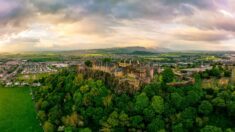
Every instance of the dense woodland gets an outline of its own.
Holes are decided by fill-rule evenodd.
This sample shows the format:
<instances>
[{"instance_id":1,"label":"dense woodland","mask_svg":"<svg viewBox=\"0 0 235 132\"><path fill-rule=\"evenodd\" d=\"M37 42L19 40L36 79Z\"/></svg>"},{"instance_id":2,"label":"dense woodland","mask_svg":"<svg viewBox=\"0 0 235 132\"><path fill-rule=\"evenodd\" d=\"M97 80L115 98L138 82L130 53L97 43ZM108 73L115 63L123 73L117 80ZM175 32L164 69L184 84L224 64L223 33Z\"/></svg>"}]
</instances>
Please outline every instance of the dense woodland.
<instances>
[{"instance_id":1,"label":"dense woodland","mask_svg":"<svg viewBox=\"0 0 235 132\"><path fill-rule=\"evenodd\" d=\"M231 70L228 70L230 69L226 66L227 67L223 67L220 65L216 66L213 66L211 70L207 70L204 72L200 73L201 77L202 78L206 79L216 77L216 78L227 77L231 77Z\"/></svg>"},{"instance_id":2,"label":"dense woodland","mask_svg":"<svg viewBox=\"0 0 235 132\"><path fill-rule=\"evenodd\" d=\"M119 93L114 90L118 87L124 87L120 89L125 90L129 88L124 85L115 86L115 83L107 83L107 77L101 77L105 74L100 73L93 77L88 75L79 73L75 70L70 68L62 71L49 77L39 80L45 85L38 89L34 89L34 94L36 102L36 108L38 112L38 116L41 122L45 132L60 131L65 131L69 132L76 131L82 132L101 131L107 132L111 131L120 132L128 131L133 132L137 131L162 132L168 131L179 132L191 131L212 132L220 132L224 131L229 132L235 131L235 87L231 85L225 88L201 89L201 79L200 75L195 75L196 82L194 85L182 87L170 87L165 84L172 81L173 77L168 74L172 74L169 69L162 73L161 78L157 78L150 84L143 86L139 92L127 92Z\"/></svg>"}]
</instances>

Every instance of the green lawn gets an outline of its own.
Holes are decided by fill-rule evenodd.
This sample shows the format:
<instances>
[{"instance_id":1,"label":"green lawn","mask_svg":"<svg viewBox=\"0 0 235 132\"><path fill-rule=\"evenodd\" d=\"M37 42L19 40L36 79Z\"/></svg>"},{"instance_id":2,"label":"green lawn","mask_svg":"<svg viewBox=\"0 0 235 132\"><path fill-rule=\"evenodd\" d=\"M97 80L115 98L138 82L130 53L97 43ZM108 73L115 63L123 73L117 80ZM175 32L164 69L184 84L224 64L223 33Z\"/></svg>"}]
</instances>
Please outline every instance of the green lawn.
<instances>
[{"instance_id":1,"label":"green lawn","mask_svg":"<svg viewBox=\"0 0 235 132\"><path fill-rule=\"evenodd\" d=\"M3 132L42 132L42 128L39 126L39 122L36 118L36 113L35 111L33 102L29 93L30 93L30 89L28 88L0 88L0 131Z\"/></svg>"}]
</instances>

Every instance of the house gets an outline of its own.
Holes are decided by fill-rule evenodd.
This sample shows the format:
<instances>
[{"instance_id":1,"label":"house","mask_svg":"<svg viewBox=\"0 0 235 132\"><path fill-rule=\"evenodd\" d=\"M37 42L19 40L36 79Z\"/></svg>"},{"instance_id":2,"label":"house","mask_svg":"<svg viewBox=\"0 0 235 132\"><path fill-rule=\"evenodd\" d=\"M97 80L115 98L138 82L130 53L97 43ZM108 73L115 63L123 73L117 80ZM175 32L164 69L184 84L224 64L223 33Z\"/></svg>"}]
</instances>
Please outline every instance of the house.
<instances>
[{"instance_id":1,"label":"house","mask_svg":"<svg viewBox=\"0 0 235 132\"><path fill-rule=\"evenodd\" d=\"M203 72L207 70L211 70L213 68L210 66L206 66L204 67L194 68L182 69L181 72L182 73L189 75L191 75L195 73Z\"/></svg>"},{"instance_id":2,"label":"house","mask_svg":"<svg viewBox=\"0 0 235 132\"><path fill-rule=\"evenodd\" d=\"M17 86L21 84L19 82L15 82L14 85Z\"/></svg>"},{"instance_id":3,"label":"house","mask_svg":"<svg viewBox=\"0 0 235 132\"><path fill-rule=\"evenodd\" d=\"M7 81L6 86L12 86L13 83L12 82L8 82Z\"/></svg>"},{"instance_id":4,"label":"house","mask_svg":"<svg viewBox=\"0 0 235 132\"><path fill-rule=\"evenodd\" d=\"M40 87L41 85L41 83L37 82L39 83L33 83L32 86L36 87Z\"/></svg>"},{"instance_id":5,"label":"house","mask_svg":"<svg viewBox=\"0 0 235 132\"><path fill-rule=\"evenodd\" d=\"M58 68L65 68L69 66L68 64L62 63L56 63L51 65L54 66Z\"/></svg>"}]
</instances>

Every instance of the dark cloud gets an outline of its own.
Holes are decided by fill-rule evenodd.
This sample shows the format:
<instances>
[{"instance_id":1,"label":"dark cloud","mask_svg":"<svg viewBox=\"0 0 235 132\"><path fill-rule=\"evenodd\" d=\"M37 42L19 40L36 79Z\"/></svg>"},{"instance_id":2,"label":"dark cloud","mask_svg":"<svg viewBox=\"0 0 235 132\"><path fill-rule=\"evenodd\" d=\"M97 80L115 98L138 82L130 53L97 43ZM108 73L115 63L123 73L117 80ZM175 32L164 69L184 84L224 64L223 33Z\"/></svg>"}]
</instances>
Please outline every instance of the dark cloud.
<instances>
[{"instance_id":1,"label":"dark cloud","mask_svg":"<svg viewBox=\"0 0 235 132\"><path fill-rule=\"evenodd\" d=\"M10 23L18 25L19 24L21 20L17 20L23 18L27 15L24 9L23 4L9 0L10 1L3 0L1 2L0 0L0 4L2 4L2 6L6 6L2 8L0 14L0 23L1 25L5 25Z\"/></svg>"},{"instance_id":2,"label":"dark cloud","mask_svg":"<svg viewBox=\"0 0 235 132\"><path fill-rule=\"evenodd\" d=\"M45 13L56 13L66 8L68 7L66 6L68 6L66 1L64 0L33 0L31 1L34 6L37 10L37 11Z\"/></svg>"},{"instance_id":3,"label":"dark cloud","mask_svg":"<svg viewBox=\"0 0 235 132\"><path fill-rule=\"evenodd\" d=\"M174 6L178 6L183 3L190 4L202 9L211 9L215 7L215 5L214 1L220 1L221 0L216 0L212 1L214 0L161 0L162 2L162 4L163 2L165 6L169 6L173 5Z\"/></svg>"},{"instance_id":4,"label":"dark cloud","mask_svg":"<svg viewBox=\"0 0 235 132\"><path fill-rule=\"evenodd\" d=\"M140 18L155 19L160 21L174 17L177 14L173 11L178 7L174 7L174 5L170 6L162 5L164 4L160 1L150 0L117 0L82 0L52 0L48 1L34 0L32 3L39 12L48 13L66 13L63 15L69 16L73 16L67 18L73 18L71 19L76 20L75 18L81 19L81 17L87 17L90 15L97 15L104 16L104 18L107 18L114 17L118 19L131 19ZM189 8L185 7L180 7L182 12L185 8L187 14L189 10ZM80 9L83 11L78 11Z\"/></svg>"},{"instance_id":5,"label":"dark cloud","mask_svg":"<svg viewBox=\"0 0 235 132\"><path fill-rule=\"evenodd\" d=\"M62 20L73 21L77 21L81 20L90 16L94 16L94 15L102 17L105 21L109 21L113 22L113 18L118 19L151 19L157 21L164 21L174 19L178 15L189 15L193 14L193 9L189 6L186 5L184 0L180 1L168 0L160 0L162 1L150 0L106 0L25 0L27 1L20 0L16 1L10 0L0 0L13 5L11 10L5 14L1 13L0 18L1 23L7 24L8 23L15 24L19 24L23 21L24 24L25 22L24 20L35 18L36 13L60 15ZM191 1L189 4L196 3ZM201 2L195 2L200 4Z\"/></svg>"},{"instance_id":6,"label":"dark cloud","mask_svg":"<svg viewBox=\"0 0 235 132\"><path fill-rule=\"evenodd\" d=\"M235 26L235 22L234 18L229 18L218 12L218 9L225 9L229 7L229 0L0 0L0 21L0 37L18 33L30 29L30 25L37 23L52 25L56 28L54 32L61 27L58 26L70 26L66 28L73 28L71 29L60 29L66 32L72 33L69 35L84 34L82 35L98 36L103 38L110 37L111 42L116 42L111 38L116 35L121 38L125 35L125 31L129 33L122 41L126 41L128 36L131 42L131 35L135 32L141 31L144 32L143 37L137 35L136 40L142 40L152 38L158 37L175 38L182 40L193 41L216 42L234 38ZM197 28L201 32L195 32L177 33L172 35L171 31L178 27L192 27ZM18 42L25 43L40 43L39 39L19 38ZM118 28L127 29L119 32ZM136 22L140 22L142 25L135 25ZM157 34L160 29L161 35ZM145 35L151 32L149 36ZM231 13L234 14L234 13L231 9ZM151 28L146 28L150 25ZM160 28L155 29L157 26ZM151 21L153 23L147 23ZM71 27L72 24L75 27Z\"/></svg>"}]
</instances>

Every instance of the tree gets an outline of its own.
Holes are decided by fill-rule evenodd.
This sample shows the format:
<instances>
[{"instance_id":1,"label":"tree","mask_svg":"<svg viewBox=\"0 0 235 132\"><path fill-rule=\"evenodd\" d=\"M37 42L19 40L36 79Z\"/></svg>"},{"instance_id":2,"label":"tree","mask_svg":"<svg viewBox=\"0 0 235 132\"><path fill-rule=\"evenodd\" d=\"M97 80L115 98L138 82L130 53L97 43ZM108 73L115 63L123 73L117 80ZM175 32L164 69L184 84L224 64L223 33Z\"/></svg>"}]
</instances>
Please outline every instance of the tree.
<instances>
[{"instance_id":1,"label":"tree","mask_svg":"<svg viewBox=\"0 0 235 132\"><path fill-rule=\"evenodd\" d=\"M183 98L180 94L176 93L172 93L171 96L171 102L173 103L174 107L177 107L175 108L180 109L182 106Z\"/></svg>"},{"instance_id":2,"label":"tree","mask_svg":"<svg viewBox=\"0 0 235 132\"><path fill-rule=\"evenodd\" d=\"M163 83L168 83L173 81L175 77L175 76L171 68L167 68L163 71L162 76Z\"/></svg>"},{"instance_id":3,"label":"tree","mask_svg":"<svg viewBox=\"0 0 235 132\"><path fill-rule=\"evenodd\" d=\"M134 127L138 127L136 128L140 127L141 122L142 124L143 118L141 116L138 115L136 116L131 117L130 121L131 119L131 125Z\"/></svg>"},{"instance_id":4,"label":"tree","mask_svg":"<svg viewBox=\"0 0 235 132\"><path fill-rule=\"evenodd\" d=\"M123 112L121 112L119 116L120 125L123 126L129 126L130 125L129 122L129 118L127 114Z\"/></svg>"},{"instance_id":5,"label":"tree","mask_svg":"<svg viewBox=\"0 0 235 132\"><path fill-rule=\"evenodd\" d=\"M93 65L93 64L90 60L86 60L88 61L85 61L85 65L88 67L92 67Z\"/></svg>"},{"instance_id":6,"label":"tree","mask_svg":"<svg viewBox=\"0 0 235 132\"><path fill-rule=\"evenodd\" d=\"M227 132L235 132L230 128L228 128L224 131Z\"/></svg>"},{"instance_id":7,"label":"tree","mask_svg":"<svg viewBox=\"0 0 235 132\"><path fill-rule=\"evenodd\" d=\"M136 96L135 109L140 112L149 105L149 100L146 94L147 93L142 93Z\"/></svg>"},{"instance_id":8,"label":"tree","mask_svg":"<svg viewBox=\"0 0 235 132\"><path fill-rule=\"evenodd\" d=\"M44 100L41 105L41 109L44 110L48 109L50 104L49 103L48 101Z\"/></svg>"},{"instance_id":9,"label":"tree","mask_svg":"<svg viewBox=\"0 0 235 132\"><path fill-rule=\"evenodd\" d=\"M38 116L41 122L42 120L42 122L46 121L46 113L44 111L40 110L37 115L38 115Z\"/></svg>"},{"instance_id":10,"label":"tree","mask_svg":"<svg viewBox=\"0 0 235 132\"><path fill-rule=\"evenodd\" d=\"M154 119L147 127L147 130L150 132L157 132L161 130L164 130L165 125L163 120L159 118Z\"/></svg>"},{"instance_id":11,"label":"tree","mask_svg":"<svg viewBox=\"0 0 235 132\"><path fill-rule=\"evenodd\" d=\"M88 85L84 85L80 87L80 92L84 94L85 93L89 91L90 90Z\"/></svg>"},{"instance_id":12,"label":"tree","mask_svg":"<svg viewBox=\"0 0 235 132\"><path fill-rule=\"evenodd\" d=\"M78 107L82 104L82 95L79 90L77 90L74 95L73 98L73 99L77 108Z\"/></svg>"},{"instance_id":13,"label":"tree","mask_svg":"<svg viewBox=\"0 0 235 132\"><path fill-rule=\"evenodd\" d=\"M222 72L219 67L215 66L212 66L214 67L210 70L209 74L210 72L210 75L215 77L220 78L222 73Z\"/></svg>"},{"instance_id":14,"label":"tree","mask_svg":"<svg viewBox=\"0 0 235 132\"><path fill-rule=\"evenodd\" d=\"M184 131L183 126L183 124L181 123L174 125L172 129L173 131L174 132L183 132Z\"/></svg>"},{"instance_id":15,"label":"tree","mask_svg":"<svg viewBox=\"0 0 235 132\"><path fill-rule=\"evenodd\" d=\"M112 128L117 127L119 124L119 119L118 121L119 116L117 112L115 111L113 112L112 112L107 120L107 122L111 127Z\"/></svg>"},{"instance_id":16,"label":"tree","mask_svg":"<svg viewBox=\"0 0 235 132\"><path fill-rule=\"evenodd\" d=\"M143 112L145 120L150 121L155 118L155 110L150 106L148 107L143 110Z\"/></svg>"},{"instance_id":17,"label":"tree","mask_svg":"<svg viewBox=\"0 0 235 132\"><path fill-rule=\"evenodd\" d=\"M227 77L231 77L232 73L231 71L227 70L225 71L224 72L224 76Z\"/></svg>"},{"instance_id":18,"label":"tree","mask_svg":"<svg viewBox=\"0 0 235 132\"><path fill-rule=\"evenodd\" d=\"M227 91L221 91L220 94L219 92L217 96L223 98L225 102L226 105L227 103L227 101L228 103L231 98L231 96L229 92Z\"/></svg>"},{"instance_id":19,"label":"tree","mask_svg":"<svg viewBox=\"0 0 235 132\"><path fill-rule=\"evenodd\" d=\"M151 105L155 111L156 113L161 114L163 113L164 109L164 101L162 97L160 96L154 96L152 99Z\"/></svg>"},{"instance_id":20,"label":"tree","mask_svg":"<svg viewBox=\"0 0 235 132\"><path fill-rule=\"evenodd\" d=\"M113 60L110 58L105 58L101 61L104 63L109 63Z\"/></svg>"},{"instance_id":21,"label":"tree","mask_svg":"<svg viewBox=\"0 0 235 132\"><path fill-rule=\"evenodd\" d=\"M206 125L208 126L206 126L199 131L201 132L222 132L222 129L218 127L214 126Z\"/></svg>"},{"instance_id":22,"label":"tree","mask_svg":"<svg viewBox=\"0 0 235 132\"><path fill-rule=\"evenodd\" d=\"M193 125L196 115L196 111L193 107L189 107L185 109L181 114L182 121L185 127L185 128L189 129L189 128L193 127Z\"/></svg>"},{"instance_id":23,"label":"tree","mask_svg":"<svg viewBox=\"0 0 235 132\"><path fill-rule=\"evenodd\" d=\"M126 105L130 103L130 97L128 95L124 94L123 94L119 96L118 95L115 99L114 97L115 101L115 103L117 108L122 110L126 112L127 111L130 109L130 105Z\"/></svg>"},{"instance_id":24,"label":"tree","mask_svg":"<svg viewBox=\"0 0 235 132\"><path fill-rule=\"evenodd\" d=\"M199 107L199 112L206 115L210 114L213 110L213 108L212 104L208 101L202 101L202 102Z\"/></svg>"},{"instance_id":25,"label":"tree","mask_svg":"<svg viewBox=\"0 0 235 132\"><path fill-rule=\"evenodd\" d=\"M44 132L54 132L54 125L48 121L46 121L43 126L43 128Z\"/></svg>"},{"instance_id":26,"label":"tree","mask_svg":"<svg viewBox=\"0 0 235 132\"><path fill-rule=\"evenodd\" d=\"M213 99L212 102L213 105L219 107L225 107L226 106L225 101L224 99L220 97L217 97Z\"/></svg>"},{"instance_id":27,"label":"tree","mask_svg":"<svg viewBox=\"0 0 235 132\"><path fill-rule=\"evenodd\" d=\"M235 115L235 89L232 85L227 87L226 89L220 89L216 90L212 89L201 89L201 80L197 74L195 77L196 83L193 85L181 87L183 88L168 87L164 84L156 81L145 86L144 89L130 93L124 93L120 94L120 91L130 89L127 82L122 85L126 88L119 88L123 86L118 84L119 80L102 72L94 72L88 68L85 73L77 75L76 70L64 70L56 74L51 75L42 81L45 86L33 90L39 119L43 124L44 131L49 132L59 130L63 130L67 132L74 131L90 132L91 131L146 131L169 131L180 132L189 130L190 131L197 131L201 129L202 132L207 131L220 132L222 128L228 132L233 131L233 124L232 120ZM112 89L112 87L118 87L118 88ZM167 87L167 91L163 90ZM207 125L215 125L213 126L205 126Z\"/></svg>"},{"instance_id":28,"label":"tree","mask_svg":"<svg viewBox=\"0 0 235 132\"><path fill-rule=\"evenodd\" d=\"M111 95L107 95L109 96L103 97L103 104L107 109L112 103L113 96Z\"/></svg>"},{"instance_id":29,"label":"tree","mask_svg":"<svg viewBox=\"0 0 235 132\"><path fill-rule=\"evenodd\" d=\"M89 128L83 128L78 130L80 131L78 132L91 132L93 131Z\"/></svg>"},{"instance_id":30,"label":"tree","mask_svg":"<svg viewBox=\"0 0 235 132\"><path fill-rule=\"evenodd\" d=\"M150 86L152 85L148 85L144 87L143 92L145 92L148 97L150 98L155 95L154 87L155 89L155 87Z\"/></svg>"},{"instance_id":31,"label":"tree","mask_svg":"<svg viewBox=\"0 0 235 132\"><path fill-rule=\"evenodd\" d=\"M235 117L235 102L234 101L232 102L228 105L228 109L229 115Z\"/></svg>"},{"instance_id":32,"label":"tree","mask_svg":"<svg viewBox=\"0 0 235 132\"><path fill-rule=\"evenodd\" d=\"M57 125L60 123L60 118L62 114L60 113L62 113L60 107L57 105L56 105L49 110L48 118L50 122L52 122Z\"/></svg>"},{"instance_id":33,"label":"tree","mask_svg":"<svg viewBox=\"0 0 235 132\"><path fill-rule=\"evenodd\" d=\"M190 90L192 91L189 91L187 96L186 97L186 101L185 99L186 102L185 103L189 105L190 107L190 105L198 103L200 101L201 97L198 92L199 91L194 90Z\"/></svg>"}]
</instances>

